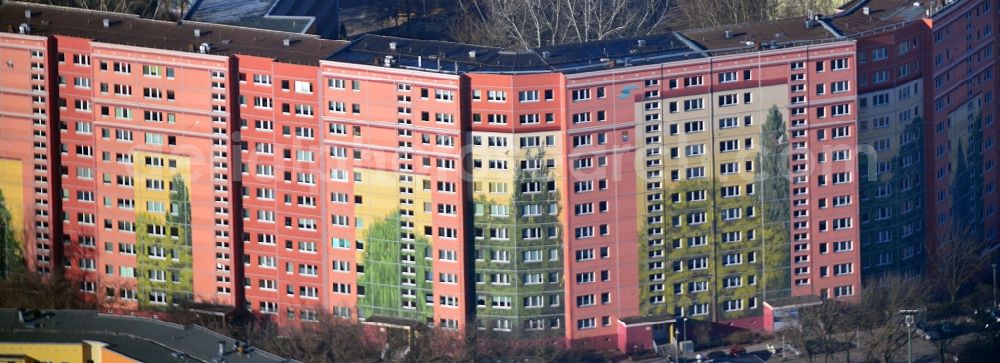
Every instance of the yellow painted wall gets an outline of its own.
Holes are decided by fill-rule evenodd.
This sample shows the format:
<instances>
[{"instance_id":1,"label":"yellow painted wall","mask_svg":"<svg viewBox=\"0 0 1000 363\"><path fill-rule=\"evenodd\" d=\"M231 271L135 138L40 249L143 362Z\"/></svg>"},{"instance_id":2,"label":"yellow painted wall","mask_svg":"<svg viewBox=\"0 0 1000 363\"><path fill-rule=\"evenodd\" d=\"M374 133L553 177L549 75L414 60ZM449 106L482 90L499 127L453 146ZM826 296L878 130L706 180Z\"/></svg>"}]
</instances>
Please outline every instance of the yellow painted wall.
<instances>
[{"instance_id":1,"label":"yellow painted wall","mask_svg":"<svg viewBox=\"0 0 1000 363\"><path fill-rule=\"evenodd\" d=\"M191 183L191 163L188 157L158 153L136 152L134 156L134 175L135 211L140 212L147 212L162 219L160 220L165 222L165 214L147 211L147 201L156 201L164 203L166 209L169 210L170 200L170 193L169 184L175 174L180 173L186 183ZM164 190L146 190L146 179L157 179L163 181ZM145 157L154 157L163 158L164 165L160 167L153 167L145 165ZM168 167L170 159L176 161L176 168Z\"/></svg>"},{"instance_id":2,"label":"yellow painted wall","mask_svg":"<svg viewBox=\"0 0 1000 363\"><path fill-rule=\"evenodd\" d=\"M0 191L2 191L9 211L11 216L11 223L15 230L15 236L20 243L24 244L24 217L23 213L24 209L23 192L25 187L23 184L23 166L21 160L0 159Z\"/></svg>"},{"instance_id":3,"label":"yellow painted wall","mask_svg":"<svg viewBox=\"0 0 1000 363\"><path fill-rule=\"evenodd\" d=\"M83 343L6 343L0 342L0 355L24 355L30 358L24 362L42 362L65 363L84 363L90 358L85 355Z\"/></svg>"}]
</instances>

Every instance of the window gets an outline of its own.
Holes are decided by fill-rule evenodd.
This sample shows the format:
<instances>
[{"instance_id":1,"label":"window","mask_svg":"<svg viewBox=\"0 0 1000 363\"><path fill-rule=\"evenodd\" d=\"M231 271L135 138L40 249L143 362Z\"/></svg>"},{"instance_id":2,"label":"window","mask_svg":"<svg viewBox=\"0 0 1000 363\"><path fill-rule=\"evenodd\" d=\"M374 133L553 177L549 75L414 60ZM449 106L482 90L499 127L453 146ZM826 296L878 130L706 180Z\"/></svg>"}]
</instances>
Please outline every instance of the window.
<instances>
[{"instance_id":1,"label":"window","mask_svg":"<svg viewBox=\"0 0 1000 363\"><path fill-rule=\"evenodd\" d=\"M719 73L718 77L720 83L726 83L733 82L737 81L737 74L734 70L733 72L727 72Z\"/></svg>"},{"instance_id":2,"label":"window","mask_svg":"<svg viewBox=\"0 0 1000 363\"><path fill-rule=\"evenodd\" d=\"M311 82L305 81L294 81L295 89L295 93L312 94L313 92L313 87Z\"/></svg>"},{"instance_id":3,"label":"window","mask_svg":"<svg viewBox=\"0 0 1000 363\"><path fill-rule=\"evenodd\" d=\"M491 102L505 102L507 99L506 93L505 91L493 90L489 90L487 93L487 100Z\"/></svg>"},{"instance_id":4,"label":"window","mask_svg":"<svg viewBox=\"0 0 1000 363\"><path fill-rule=\"evenodd\" d=\"M847 58L839 58L830 61L830 68L836 71L847 69L847 67L848 63Z\"/></svg>"}]
</instances>

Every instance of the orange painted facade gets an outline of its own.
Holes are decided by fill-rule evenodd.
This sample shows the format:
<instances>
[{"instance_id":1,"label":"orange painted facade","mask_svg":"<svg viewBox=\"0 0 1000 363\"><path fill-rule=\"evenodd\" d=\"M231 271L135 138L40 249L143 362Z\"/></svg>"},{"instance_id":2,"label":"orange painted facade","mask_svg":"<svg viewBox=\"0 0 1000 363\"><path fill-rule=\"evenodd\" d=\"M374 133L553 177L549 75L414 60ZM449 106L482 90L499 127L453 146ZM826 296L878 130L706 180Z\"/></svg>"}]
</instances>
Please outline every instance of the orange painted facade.
<instances>
[{"instance_id":1,"label":"orange painted facade","mask_svg":"<svg viewBox=\"0 0 1000 363\"><path fill-rule=\"evenodd\" d=\"M971 37L992 41L990 2L965 1L940 10L933 18L918 15L890 28L848 31L859 4L885 7L888 0L866 0L793 34L778 33L779 41L739 42L732 32L756 37L757 29L703 29L658 36L515 52L477 46L373 36L346 43L277 32L186 22L176 25L52 7L24 19L34 30L0 32L0 137L12 146L0 151L1 183L30 270L64 274L109 311L153 310L184 302L240 308L286 323L317 320L319 314L384 323L387 317L451 329L478 329L536 338L556 338L597 348L647 349L673 339L675 318L683 316L743 328L765 328L764 302L801 294L856 302L867 274L913 270L925 246L898 242L927 229L929 247L950 229L948 200L983 196L962 218L977 221L975 231L993 242L994 123L992 46L975 48L975 68L962 70L958 48L949 48L936 32L960 33L959 24L979 29ZM91 28L77 35L43 17L84 16ZM116 27L147 27L165 33L161 42L133 37ZM0 7L0 19L23 15L32 5L8 3ZM911 186L918 198L891 200L891 186ZM976 177L969 190L954 189L953 179Z\"/></svg>"}]
</instances>

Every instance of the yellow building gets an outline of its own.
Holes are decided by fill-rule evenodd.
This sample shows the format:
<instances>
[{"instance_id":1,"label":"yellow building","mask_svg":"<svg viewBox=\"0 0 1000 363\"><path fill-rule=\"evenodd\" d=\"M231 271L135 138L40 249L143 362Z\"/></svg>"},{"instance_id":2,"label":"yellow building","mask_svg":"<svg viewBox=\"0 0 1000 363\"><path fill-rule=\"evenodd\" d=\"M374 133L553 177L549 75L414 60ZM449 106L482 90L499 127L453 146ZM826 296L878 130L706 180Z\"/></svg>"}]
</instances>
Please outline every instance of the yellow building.
<instances>
[{"instance_id":1,"label":"yellow building","mask_svg":"<svg viewBox=\"0 0 1000 363\"><path fill-rule=\"evenodd\" d=\"M112 350L105 343L94 341L83 341L76 343L14 343L0 342L0 363L126 363L139 361Z\"/></svg>"}]
</instances>

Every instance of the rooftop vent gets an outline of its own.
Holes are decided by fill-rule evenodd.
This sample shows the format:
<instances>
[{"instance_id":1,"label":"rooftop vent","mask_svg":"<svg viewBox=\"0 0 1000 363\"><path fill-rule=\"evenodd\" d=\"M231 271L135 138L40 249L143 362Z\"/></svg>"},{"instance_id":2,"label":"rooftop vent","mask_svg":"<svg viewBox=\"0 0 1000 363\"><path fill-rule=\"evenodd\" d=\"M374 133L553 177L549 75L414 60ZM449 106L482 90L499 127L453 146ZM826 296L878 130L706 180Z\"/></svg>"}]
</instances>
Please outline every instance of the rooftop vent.
<instances>
[{"instance_id":1,"label":"rooftop vent","mask_svg":"<svg viewBox=\"0 0 1000 363\"><path fill-rule=\"evenodd\" d=\"M472 50L468 52L468 55L470 59L474 59L476 58L477 52L474 50Z\"/></svg>"},{"instance_id":2,"label":"rooftop vent","mask_svg":"<svg viewBox=\"0 0 1000 363\"><path fill-rule=\"evenodd\" d=\"M107 18L102 19L103 28L110 28L111 24L111 19Z\"/></svg>"},{"instance_id":3,"label":"rooftop vent","mask_svg":"<svg viewBox=\"0 0 1000 363\"><path fill-rule=\"evenodd\" d=\"M914 7L920 7L921 5L919 1L915 2L913 4Z\"/></svg>"},{"instance_id":4,"label":"rooftop vent","mask_svg":"<svg viewBox=\"0 0 1000 363\"><path fill-rule=\"evenodd\" d=\"M871 13L871 8L866 6L862 8L862 13L865 15L870 15Z\"/></svg>"},{"instance_id":5,"label":"rooftop vent","mask_svg":"<svg viewBox=\"0 0 1000 363\"><path fill-rule=\"evenodd\" d=\"M208 43L202 43L199 47L199 52L203 54L207 54L211 52L211 45Z\"/></svg>"},{"instance_id":6,"label":"rooftop vent","mask_svg":"<svg viewBox=\"0 0 1000 363\"><path fill-rule=\"evenodd\" d=\"M396 42L390 42L389 45L389 49L395 51L397 48L398 43Z\"/></svg>"},{"instance_id":7,"label":"rooftop vent","mask_svg":"<svg viewBox=\"0 0 1000 363\"><path fill-rule=\"evenodd\" d=\"M29 34L31 31L31 26L25 23L22 23L18 28L18 32L21 34Z\"/></svg>"},{"instance_id":8,"label":"rooftop vent","mask_svg":"<svg viewBox=\"0 0 1000 363\"><path fill-rule=\"evenodd\" d=\"M203 34L202 30L197 28L193 30L193 32L195 37L201 37Z\"/></svg>"},{"instance_id":9,"label":"rooftop vent","mask_svg":"<svg viewBox=\"0 0 1000 363\"><path fill-rule=\"evenodd\" d=\"M733 33L732 30L725 30L725 38L727 39L731 39L733 37Z\"/></svg>"},{"instance_id":10,"label":"rooftop vent","mask_svg":"<svg viewBox=\"0 0 1000 363\"><path fill-rule=\"evenodd\" d=\"M645 46L646 44L646 40L642 39L638 39L640 40L637 40L637 47L641 48Z\"/></svg>"},{"instance_id":11,"label":"rooftop vent","mask_svg":"<svg viewBox=\"0 0 1000 363\"><path fill-rule=\"evenodd\" d=\"M815 27L817 25L815 20L814 20L810 18L805 21L805 25L807 29L811 29Z\"/></svg>"},{"instance_id":12,"label":"rooftop vent","mask_svg":"<svg viewBox=\"0 0 1000 363\"><path fill-rule=\"evenodd\" d=\"M282 40L282 44L287 47L291 45L292 41L291 39L286 38Z\"/></svg>"},{"instance_id":13,"label":"rooftop vent","mask_svg":"<svg viewBox=\"0 0 1000 363\"><path fill-rule=\"evenodd\" d=\"M25 18L31 18L33 15L33 13L32 9L26 9L24 13L25 14Z\"/></svg>"},{"instance_id":14,"label":"rooftop vent","mask_svg":"<svg viewBox=\"0 0 1000 363\"><path fill-rule=\"evenodd\" d=\"M543 51L542 54L542 58L544 59L548 59L551 55L552 54L548 51Z\"/></svg>"},{"instance_id":15,"label":"rooftop vent","mask_svg":"<svg viewBox=\"0 0 1000 363\"><path fill-rule=\"evenodd\" d=\"M392 67L392 66L394 62L394 57L390 55L386 55L384 58L383 65L386 67Z\"/></svg>"}]
</instances>

